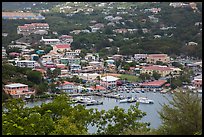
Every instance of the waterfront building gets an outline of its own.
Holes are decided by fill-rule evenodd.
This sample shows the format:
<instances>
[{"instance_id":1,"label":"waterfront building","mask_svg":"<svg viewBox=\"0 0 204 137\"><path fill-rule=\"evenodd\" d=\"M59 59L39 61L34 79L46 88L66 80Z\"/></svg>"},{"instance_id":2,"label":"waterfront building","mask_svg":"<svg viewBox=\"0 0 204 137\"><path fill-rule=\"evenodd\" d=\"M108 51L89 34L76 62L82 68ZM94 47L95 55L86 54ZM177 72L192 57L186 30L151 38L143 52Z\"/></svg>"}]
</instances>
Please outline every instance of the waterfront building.
<instances>
[{"instance_id":1,"label":"waterfront building","mask_svg":"<svg viewBox=\"0 0 204 137\"><path fill-rule=\"evenodd\" d=\"M13 83L11 84L6 85L5 84L4 89L6 93L11 95L12 97L17 98L25 97L27 95L34 95L35 93L35 91L34 90L30 90L28 89L28 85L23 84L19 83Z\"/></svg>"},{"instance_id":2,"label":"waterfront building","mask_svg":"<svg viewBox=\"0 0 204 137\"><path fill-rule=\"evenodd\" d=\"M63 92L68 92L68 93L76 91L77 87L74 85L75 84L67 81L64 81L61 83L60 84L58 87L55 88L65 91Z\"/></svg>"},{"instance_id":3,"label":"waterfront building","mask_svg":"<svg viewBox=\"0 0 204 137\"><path fill-rule=\"evenodd\" d=\"M102 77L101 80L101 85L109 87L107 86L116 86L117 82L119 79L119 78L112 76L104 76L106 77Z\"/></svg>"},{"instance_id":4,"label":"waterfront building","mask_svg":"<svg viewBox=\"0 0 204 137\"><path fill-rule=\"evenodd\" d=\"M167 81L165 80L154 80L156 81L145 82L140 85L141 87L150 88L160 88L165 85Z\"/></svg>"}]
</instances>

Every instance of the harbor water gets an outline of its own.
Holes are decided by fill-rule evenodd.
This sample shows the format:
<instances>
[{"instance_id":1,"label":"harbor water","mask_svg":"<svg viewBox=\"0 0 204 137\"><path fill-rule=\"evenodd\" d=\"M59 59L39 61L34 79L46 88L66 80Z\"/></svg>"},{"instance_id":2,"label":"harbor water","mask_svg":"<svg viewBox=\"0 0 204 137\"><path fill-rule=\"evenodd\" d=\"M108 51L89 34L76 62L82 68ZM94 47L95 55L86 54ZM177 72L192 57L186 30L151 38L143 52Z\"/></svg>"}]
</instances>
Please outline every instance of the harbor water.
<instances>
[{"instance_id":1,"label":"harbor water","mask_svg":"<svg viewBox=\"0 0 204 137\"><path fill-rule=\"evenodd\" d=\"M159 118L158 111L160 111L162 107L161 105L166 103L167 104L168 104L168 100L171 100L172 98L172 94L163 94L158 92L154 93L155 92L135 93L136 92L132 93L133 92L128 93L124 92L126 93L117 93L119 94L128 97L126 96L131 96L136 97L134 96L141 97L146 97L154 101L154 104L139 104L139 109L146 113L146 117L145 115L141 120L141 122L150 122L150 128L158 128L158 127L161 123L160 116ZM96 100L103 101L103 105L100 105L86 106L87 109L92 108L96 108L100 111L101 110L107 110L112 109L116 106L118 106L126 110L131 106L129 105L135 105L135 101L134 103L119 103L119 100L113 98L109 98L97 96L90 96L91 98ZM48 103L52 101L53 100L47 99L49 100L44 100L33 102L28 102L26 105L26 106L31 107L37 106L42 104L43 103ZM89 133L93 133L96 132L96 128L95 127L89 126Z\"/></svg>"}]
</instances>

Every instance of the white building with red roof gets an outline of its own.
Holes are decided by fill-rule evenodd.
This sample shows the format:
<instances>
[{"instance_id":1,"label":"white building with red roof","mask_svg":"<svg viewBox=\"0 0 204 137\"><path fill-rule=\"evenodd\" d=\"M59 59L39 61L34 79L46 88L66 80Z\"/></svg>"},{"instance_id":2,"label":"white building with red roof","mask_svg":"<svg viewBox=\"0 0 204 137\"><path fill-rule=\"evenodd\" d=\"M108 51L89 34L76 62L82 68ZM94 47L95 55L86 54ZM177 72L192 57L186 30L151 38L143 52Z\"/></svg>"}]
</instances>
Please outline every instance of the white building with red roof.
<instances>
[{"instance_id":1,"label":"white building with red roof","mask_svg":"<svg viewBox=\"0 0 204 137\"><path fill-rule=\"evenodd\" d=\"M53 51L56 52L65 52L71 50L71 45L69 44L55 44L57 45L53 46Z\"/></svg>"},{"instance_id":2,"label":"white building with red roof","mask_svg":"<svg viewBox=\"0 0 204 137\"><path fill-rule=\"evenodd\" d=\"M18 26L17 29L17 34L30 35L31 33L35 33L36 31L43 30L47 30L45 31L49 30L49 25L46 23L33 23L29 24L25 24L22 26Z\"/></svg>"},{"instance_id":3,"label":"white building with red roof","mask_svg":"<svg viewBox=\"0 0 204 137\"><path fill-rule=\"evenodd\" d=\"M65 92L76 92L77 88L78 87L74 85L74 83L66 81L62 82L58 87L55 88L57 88L64 91Z\"/></svg>"}]
</instances>

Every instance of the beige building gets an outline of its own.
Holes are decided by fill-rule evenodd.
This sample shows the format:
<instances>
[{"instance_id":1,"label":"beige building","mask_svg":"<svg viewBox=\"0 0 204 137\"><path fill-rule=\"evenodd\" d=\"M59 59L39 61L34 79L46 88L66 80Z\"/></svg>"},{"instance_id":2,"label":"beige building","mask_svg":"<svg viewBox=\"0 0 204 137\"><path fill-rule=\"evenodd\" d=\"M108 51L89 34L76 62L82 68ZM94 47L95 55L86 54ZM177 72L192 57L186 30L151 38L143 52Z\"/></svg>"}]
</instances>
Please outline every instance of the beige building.
<instances>
[{"instance_id":1,"label":"beige building","mask_svg":"<svg viewBox=\"0 0 204 137\"><path fill-rule=\"evenodd\" d=\"M155 64L157 61L160 61L164 63L169 63L170 61L170 57L166 54L150 54L148 55L147 56L147 62Z\"/></svg>"},{"instance_id":2,"label":"beige building","mask_svg":"<svg viewBox=\"0 0 204 137\"><path fill-rule=\"evenodd\" d=\"M182 69L170 67L157 65L153 65L151 66L146 66L142 67L141 72L142 73L146 73L150 75L154 74L153 73L153 71L155 71L160 74L161 74L162 77L164 77L170 74L172 74L172 76L178 76L180 74L181 70Z\"/></svg>"}]
</instances>

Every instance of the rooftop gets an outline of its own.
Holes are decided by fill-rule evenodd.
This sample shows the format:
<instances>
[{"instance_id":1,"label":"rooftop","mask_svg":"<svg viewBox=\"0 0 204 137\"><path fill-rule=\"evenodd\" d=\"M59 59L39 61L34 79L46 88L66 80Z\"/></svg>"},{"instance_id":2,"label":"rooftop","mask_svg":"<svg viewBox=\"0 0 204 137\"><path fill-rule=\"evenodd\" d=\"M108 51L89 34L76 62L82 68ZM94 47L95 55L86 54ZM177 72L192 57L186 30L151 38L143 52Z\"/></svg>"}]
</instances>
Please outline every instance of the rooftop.
<instances>
[{"instance_id":1,"label":"rooftop","mask_svg":"<svg viewBox=\"0 0 204 137\"><path fill-rule=\"evenodd\" d=\"M161 86L166 83L166 80L155 80L157 81L145 82L140 85L142 86Z\"/></svg>"},{"instance_id":2,"label":"rooftop","mask_svg":"<svg viewBox=\"0 0 204 137\"><path fill-rule=\"evenodd\" d=\"M13 88L18 87L22 87L29 86L24 84L18 83L14 83L12 84L5 85L5 87Z\"/></svg>"},{"instance_id":3,"label":"rooftop","mask_svg":"<svg viewBox=\"0 0 204 137\"><path fill-rule=\"evenodd\" d=\"M70 45L68 44L59 44L54 46L56 46L56 48L70 48Z\"/></svg>"}]
</instances>

